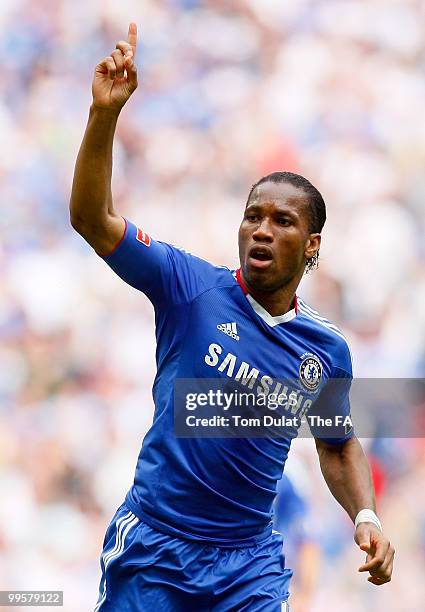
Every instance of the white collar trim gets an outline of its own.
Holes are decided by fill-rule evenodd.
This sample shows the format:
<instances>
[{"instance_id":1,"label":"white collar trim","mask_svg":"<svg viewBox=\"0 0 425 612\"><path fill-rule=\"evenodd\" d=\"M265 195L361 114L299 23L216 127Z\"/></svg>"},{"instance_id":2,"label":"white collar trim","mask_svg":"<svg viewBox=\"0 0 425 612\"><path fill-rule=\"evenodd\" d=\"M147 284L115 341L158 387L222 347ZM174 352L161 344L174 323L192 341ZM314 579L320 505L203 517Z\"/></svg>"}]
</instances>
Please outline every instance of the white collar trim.
<instances>
[{"instance_id":1,"label":"white collar trim","mask_svg":"<svg viewBox=\"0 0 425 612\"><path fill-rule=\"evenodd\" d=\"M274 327L282 323L286 323L296 317L296 312L295 308L294 308L282 315L277 316L273 316L264 309L250 294L246 294L246 297L253 309L269 326Z\"/></svg>"}]
</instances>

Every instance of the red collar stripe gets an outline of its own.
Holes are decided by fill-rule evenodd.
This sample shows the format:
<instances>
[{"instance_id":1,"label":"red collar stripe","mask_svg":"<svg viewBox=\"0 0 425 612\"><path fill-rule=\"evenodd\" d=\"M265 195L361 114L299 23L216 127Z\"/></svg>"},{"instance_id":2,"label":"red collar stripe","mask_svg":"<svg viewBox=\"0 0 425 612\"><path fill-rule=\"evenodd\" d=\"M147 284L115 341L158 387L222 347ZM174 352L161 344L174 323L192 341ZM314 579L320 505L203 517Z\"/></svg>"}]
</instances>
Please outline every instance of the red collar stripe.
<instances>
[{"instance_id":1,"label":"red collar stripe","mask_svg":"<svg viewBox=\"0 0 425 612\"><path fill-rule=\"evenodd\" d=\"M236 277L237 281L240 286L242 290L245 295L248 295L248 291L242 279L241 274L241 270L240 268L236 270Z\"/></svg>"}]
</instances>

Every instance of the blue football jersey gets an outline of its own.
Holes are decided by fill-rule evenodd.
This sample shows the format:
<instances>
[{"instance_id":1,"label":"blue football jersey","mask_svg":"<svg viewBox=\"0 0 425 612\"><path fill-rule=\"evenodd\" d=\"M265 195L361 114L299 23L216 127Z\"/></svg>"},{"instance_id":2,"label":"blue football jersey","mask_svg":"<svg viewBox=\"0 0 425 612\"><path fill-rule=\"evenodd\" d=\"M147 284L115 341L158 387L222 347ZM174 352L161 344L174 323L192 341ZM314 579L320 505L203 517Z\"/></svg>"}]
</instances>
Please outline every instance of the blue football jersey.
<instances>
[{"instance_id":1,"label":"blue football jersey","mask_svg":"<svg viewBox=\"0 0 425 612\"><path fill-rule=\"evenodd\" d=\"M133 513L153 527L175 536L208 541L217 545L250 544L271 529L273 499L291 443L291 437L237 438L179 438L174 433L173 385L176 379L245 379L251 389L257 387L269 392L281 384L279 380L302 380L305 391L297 406L301 410L320 382L323 388L312 407L319 413L349 415L350 410L347 384L338 392L326 393L326 381L332 378L351 381L352 370L350 353L345 339L336 327L320 316L299 298L295 298L293 308L282 316L272 316L246 292L239 272L211 264L169 244L154 240L127 220L125 234L116 249L103 259L124 281L145 294L152 303L155 311L157 349L156 354L157 372L153 386L154 410L153 424L144 439L137 464L134 483L126 498L126 503ZM352 436L354 432L343 430L340 437L328 441L341 443Z\"/></svg>"}]
</instances>

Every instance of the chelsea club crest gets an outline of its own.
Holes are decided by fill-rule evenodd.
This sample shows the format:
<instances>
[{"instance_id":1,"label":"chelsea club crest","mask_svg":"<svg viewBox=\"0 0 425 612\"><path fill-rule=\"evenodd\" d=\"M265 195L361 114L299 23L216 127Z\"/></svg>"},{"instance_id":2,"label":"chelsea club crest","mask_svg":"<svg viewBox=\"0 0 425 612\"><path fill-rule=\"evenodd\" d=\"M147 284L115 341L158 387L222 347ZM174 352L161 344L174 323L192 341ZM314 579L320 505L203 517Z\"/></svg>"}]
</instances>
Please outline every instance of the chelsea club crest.
<instances>
[{"instance_id":1,"label":"chelsea club crest","mask_svg":"<svg viewBox=\"0 0 425 612\"><path fill-rule=\"evenodd\" d=\"M316 355L308 354L303 358L299 368L299 377L301 382L306 389L313 392L317 390L321 382L323 369L320 361Z\"/></svg>"}]
</instances>

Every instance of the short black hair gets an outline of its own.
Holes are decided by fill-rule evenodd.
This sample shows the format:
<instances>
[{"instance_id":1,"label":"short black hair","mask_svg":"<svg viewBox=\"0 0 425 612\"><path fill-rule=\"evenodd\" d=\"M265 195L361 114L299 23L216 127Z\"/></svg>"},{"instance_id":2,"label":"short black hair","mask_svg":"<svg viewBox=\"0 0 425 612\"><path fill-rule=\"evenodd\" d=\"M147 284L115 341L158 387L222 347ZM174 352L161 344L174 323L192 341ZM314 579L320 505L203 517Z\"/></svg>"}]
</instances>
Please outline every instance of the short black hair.
<instances>
[{"instance_id":1,"label":"short black hair","mask_svg":"<svg viewBox=\"0 0 425 612\"><path fill-rule=\"evenodd\" d=\"M288 183L304 191L308 197L309 211L309 229L311 233L321 233L326 220L326 206L323 197L316 187L314 187L310 181L304 177L295 173L284 171L277 171L262 177L253 185L249 193L246 205L247 206L254 190L260 185L267 182L280 183ZM306 272L318 266L318 261L319 251L315 256L307 261L306 266Z\"/></svg>"}]
</instances>

